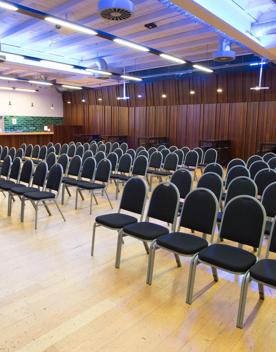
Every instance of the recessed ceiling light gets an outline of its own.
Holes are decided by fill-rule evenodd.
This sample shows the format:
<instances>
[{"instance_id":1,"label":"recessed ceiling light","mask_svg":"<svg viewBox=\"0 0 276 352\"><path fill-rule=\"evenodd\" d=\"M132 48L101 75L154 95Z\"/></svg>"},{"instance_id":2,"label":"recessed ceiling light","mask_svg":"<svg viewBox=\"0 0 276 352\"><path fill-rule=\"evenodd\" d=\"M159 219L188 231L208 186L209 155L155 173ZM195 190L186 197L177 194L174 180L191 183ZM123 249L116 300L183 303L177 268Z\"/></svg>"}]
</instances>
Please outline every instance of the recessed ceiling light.
<instances>
[{"instance_id":1,"label":"recessed ceiling light","mask_svg":"<svg viewBox=\"0 0 276 352\"><path fill-rule=\"evenodd\" d=\"M0 1L0 8L7 9L5 10L17 11L18 9L17 7L9 3L3 2L5 1Z\"/></svg>"},{"instance_id":2,"label":"recessed ceiling light","mask_svg":"<svg viewBox=\"0 0 276 352\"><path fill-rule=\"evenodd\" d=\"M82 87L77 86L63 85L61 86L64 88L75 90L82 90Z\"/></svg>"},{"instance_id":3,"label":"recessed ceiling light","mask_svg":"<svg viewBox=\"0 0 276 352\"><path fill-rule=\"evenodd\" d=\"M195 91L193 90L191 90L190 93L190 95L195 95Z\"/></svg>"},{"instance_id":4,"label":"recessed ceiling light","mask_svg":"<svg viewBox=\"0 0 276 352\"><path fill-rule=\"evenodd\" d=\"M71 29L75 31L90 35L96 35L99 34L95 31L87 27L72 23L58 18L52 17L45 17L45 19L46 21L63 27Z\"/></svg>"},{"instance_id":5,"label":"recessed ceiling light","mask_svg":"<svg viewBox=\"0 0 276 352\"><path fill-rule=\"evenodd\" d=\"M161 53L160 56L161 57L167 60L175 62L181 64L185 64L186 62L186 61L176 57L163 53Z\"/></svg>"},{"instance_id":6,"label":"recessed ceiling light","mask_svg":"<svg viewBox=\"0 0 276 352\"><path fill-rule=\"evenodd\" d=\"M138 44L131 42L120 38L116 38L112 40L114 41L114 42L119 44L125 46L141 51L145 52L149 52L150 50L147 48Z\"/></svg>"},{"instance_id":7,"label":"recessed ceiling light","mask_svg":"<svg viewBox=\"0 0 276 352\"><path fill-rule=\"evenodd\" d=\"M83 104L84 103L87 101L83 98L83 99L81 100Z\"/></svg>"},{"instance_id":8,"label":"recessed ceiling light","mask_svg":"<svg viewBox=\"0 0 276 352\"><path fill-rule=\"evenodd\" d=\"M21 88L15 88L15 91L24 92L32 93L36 93L37 91L33 89Z\"/></svg>"},{"instance_id":9,"label":"recessed ceiling light","mask_svg":"<svg viewBox=\"0 0 276 352\"><path fill-rule=\"evenodd\" d=\"M211 73L213 73L213 70L209 68L198 64L194 64L193 67L204 72Z\"/></svg>"},{"instance_id":10,"label":"recessed ceiling light","mask_svg":"<svg viewBox=\"0 0 276 352\"><path fill-rule=\"evenodd\" d=\"M167 98L167 95L166 94L162 94L161 96L163 99Z\"/></svg>"},{"instance_id":11,"label":"recessed ceiling light","mask_svg":"<svg viewBox=\"0 0 276 352\"><path fill-rule=\"evenodd\" d=\"M40 81L30 80L28 82L31 84L43 85L48 86L52 86L53 84L49 82L44 81Z\"/></svg>"},{"instance_id":12,"label":"recessed ceiling light","mask_svg":"<svg viewBox=\"0 0 276 352\"><path fill-rule=\"evenodd\" d=\"M71 104L71 101L67 101L67 104Z\"/></svg>"},{"instance_id":13,"label":"recessed ceiling light","mask_svg":"<svg viewBox=\"0 0 276 352\"><path fill-rule=\"evenodd\" d=\"M98 101L102 101L102 98L98 98Z\"/></svg>"},{"instance_id":14,"label":"recessed ceiling light","mask_svg":"<svg viewBox=\"0 0 276 352\"><path fill-rule=\"evenodd\" d=\"M224 91L220 88L218 88L217 91L217 93L222 93Z\"/></svg>"},{"instance_id":15,"label":"recessed ceiling light","mask_svg":"<svg viewBox=\"0 0 276 352\"><path fill-rule=\"evenodd\" d=\"M141 96L143 95L139 94L138 93L137 98L141 99L143 97Z\"/></svg>"},{"instance_id":16,"label":"recessed ceiling light","mask_svg":"<svg viewBox=\"0 0 276 352\"><path fill-rule=\"evenodd\" d=\"M142 81L142 79L137 77L125 75L121 75L121 79L122 78L126 80L127 80L140 81L138 82Z\"/></svg>"},{"instance_id":17,"label":"recessed ceiling light","mask_svg":"<svg viewBox=\"0 0 276 352\"><path fill-rule=\"evenodd\" d=\"M91 69L89 68L87 69L86 70L86 71L91 73L105 75L110 76L113 74L110 72L104 71L95 69Z\"/></svg>"}]
</instances>

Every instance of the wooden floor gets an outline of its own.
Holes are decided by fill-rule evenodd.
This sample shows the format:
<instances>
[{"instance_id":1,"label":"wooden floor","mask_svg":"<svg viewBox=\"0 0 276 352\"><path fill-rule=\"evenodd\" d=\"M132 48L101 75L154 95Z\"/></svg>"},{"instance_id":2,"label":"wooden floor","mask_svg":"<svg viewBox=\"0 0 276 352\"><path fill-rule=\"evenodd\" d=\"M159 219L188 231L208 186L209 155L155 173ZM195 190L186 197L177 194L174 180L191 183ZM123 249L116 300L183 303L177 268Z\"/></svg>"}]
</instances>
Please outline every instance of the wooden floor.
<instances>
[{"instance_id":1,"label":"wooden floor","mask_svg":"<svg viewBox=\"0 0 276 352\"><path fill-rule=\"evenodd\" d=\"M98 228L94 258L90 257L91 232L94 216L111 210L106 200L98 195L99 206L95 206L93 216L89 216L89 200L81 201L79 210L74 211L74 200L67 198L66 203L62 208L67 220L65 224L52 205L53 216L49 218L44 208L40 210L38 231L33 230L33 211L29 204L26 208L26 221L22 225L19 220L19 202L14 206L12 218L6 216L7 200L1 195L0 214L1 229L0 236L0 276L1 280L0 303L0 351L37 352L97 352L114 352L223 351L274 351L276 342L276 292L266 288L266 300L259 305L256 285L252 285L249 291L246 312L246 324L244 330L235 329L235 323L238 305L239 289L239 281L234 276L220 272L220 281L214 285L208 268L199 265L196 278L195 292L202 290L209 286L213 286L189 306L185 303L188 269L188 261L184 259L182 268L177 268L173 256L163 251L157 251L153 285L149 287L145 283L147 263L147 256L141 243L127 238L123 248L121 270L114 269L116 242L115 232ZM114 189L110 187L110 192L114 206Z\"/></svg>"}]
</instances>

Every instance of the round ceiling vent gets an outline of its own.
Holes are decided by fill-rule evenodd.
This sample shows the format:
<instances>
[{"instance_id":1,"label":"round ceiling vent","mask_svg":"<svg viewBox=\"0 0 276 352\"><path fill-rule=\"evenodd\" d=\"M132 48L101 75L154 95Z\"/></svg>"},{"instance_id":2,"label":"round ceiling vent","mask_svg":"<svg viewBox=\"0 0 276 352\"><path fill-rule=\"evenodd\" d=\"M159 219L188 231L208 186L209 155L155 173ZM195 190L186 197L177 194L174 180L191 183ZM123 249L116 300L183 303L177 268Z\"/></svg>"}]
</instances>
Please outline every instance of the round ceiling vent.
<instances>
[{"instance_id":1,"label":"round ceiling vent","mask_svg":"<svg viewBox=\"0 0 276 352\"><path fill-rule=\"evenodd\" d=\"M134 10L134 5L132 1L128 0L99 0L98 6L98 10L101 16L105 19L113 21L119 21L128 19L132 14Z\"/></svg>"}]
</instances>

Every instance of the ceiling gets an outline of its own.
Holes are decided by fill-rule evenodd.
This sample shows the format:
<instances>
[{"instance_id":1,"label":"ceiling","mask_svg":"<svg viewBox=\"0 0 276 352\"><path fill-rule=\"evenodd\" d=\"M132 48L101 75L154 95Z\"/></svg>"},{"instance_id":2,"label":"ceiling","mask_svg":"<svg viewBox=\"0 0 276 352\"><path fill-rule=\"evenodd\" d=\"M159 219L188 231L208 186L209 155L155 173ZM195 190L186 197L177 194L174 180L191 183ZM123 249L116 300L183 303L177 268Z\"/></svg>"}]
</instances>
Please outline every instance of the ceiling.
<instances>
[{"instance_id":1,"label":"ceiling","mask_svg":"<svg viewBox=\"0 0 276 352\"><path fill-rule=\"evenodd\" d=\"M182 11L163 0L133 0L135 7L134 15L128 20L116 22L105 20L97 14L97 1L85 0L54 0L32 1L25 0L18 3L94 29L108 32L112 34L184 59L197 62L211 59L213 52L217 49L219 40L224 34L212 26L201 21L186 11ZM108 69L114 72L122 73L124 69L128 72L142 70L171 65L170 63L155 55L139 52L132 49L120 46L113 42L97 37L78 33L63 29L57 30L53 24L15 12L0 9L1 22L0 35L1 49L36 57L64 62L87 67L94 67L94 59L101 57L108 63ZM0 64L0 74L25 78L55 80L59 83L87 86L98 86L102 84L106 84L106 80L68 73L4 62ZM269 20L272 15L273 0L232 0L256 19ZM253 53L249 48L234 41L232 48L239 55L243 55ZM143 26L151 22L156 23L157 28L149 30ZM118 81L109 78L108 84Z\"/></svg>"}]
</instances>

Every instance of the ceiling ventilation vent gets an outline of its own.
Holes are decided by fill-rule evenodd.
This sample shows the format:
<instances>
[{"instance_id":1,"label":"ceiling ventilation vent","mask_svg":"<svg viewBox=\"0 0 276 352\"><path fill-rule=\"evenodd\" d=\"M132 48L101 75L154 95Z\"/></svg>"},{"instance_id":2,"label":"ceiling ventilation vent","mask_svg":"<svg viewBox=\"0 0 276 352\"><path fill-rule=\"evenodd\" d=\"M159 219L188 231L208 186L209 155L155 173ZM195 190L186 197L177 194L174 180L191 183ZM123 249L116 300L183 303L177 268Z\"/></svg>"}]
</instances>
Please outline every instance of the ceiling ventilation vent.
<instances>
[{"instance_id":1,"label":"ceiling ventilation vent","mask_svg":"<svg viewBox=\"0 0 276 352\"><path fill-rule=\"evenodd\" d=\"M132 1L128 0L99 0L98 6L98 10L101 16L105 19L113 21L118 21L125 20L131 17L132 14L134 10L134 5Z\"/></svg>"},{"instance_id":2,"label":"ceiling ventilation vent","mask_svg":"<svg viewBox=\"0 0 276 352\"><path fill-rule=\"evenodd\" d=\"M213 54L213 60L219 62L227 62L235 60L236 56L236 55L235 51L232 51L231 48L231 42L227 39L222 39L219 44L219 50Z\"/></svg>"}]
</instances>

